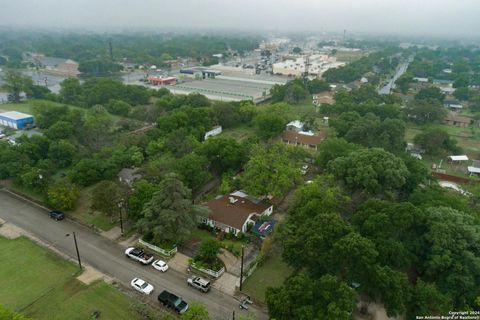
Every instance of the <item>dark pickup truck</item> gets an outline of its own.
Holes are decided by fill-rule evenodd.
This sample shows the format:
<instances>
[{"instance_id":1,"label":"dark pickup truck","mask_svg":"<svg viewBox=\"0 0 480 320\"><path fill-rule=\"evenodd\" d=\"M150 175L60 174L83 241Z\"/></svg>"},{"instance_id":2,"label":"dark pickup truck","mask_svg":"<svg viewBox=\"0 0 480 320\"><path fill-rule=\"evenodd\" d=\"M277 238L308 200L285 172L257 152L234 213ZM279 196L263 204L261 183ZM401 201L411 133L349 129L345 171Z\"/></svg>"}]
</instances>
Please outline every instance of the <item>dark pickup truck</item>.
<instances>
[{"instance_id":1,"label":"dark pickup truck","mask_svg":"<svg viewBox=\"0 0 480 320\"><path fill-rule=\"evenodd\" d=\"M160 293L158 297L158 301L163 304L163 305L173 309L178 313L184 313L188 308L188 304L182 299L174 294L164 290L164 291Z\"/></svg>"}]
</instances>

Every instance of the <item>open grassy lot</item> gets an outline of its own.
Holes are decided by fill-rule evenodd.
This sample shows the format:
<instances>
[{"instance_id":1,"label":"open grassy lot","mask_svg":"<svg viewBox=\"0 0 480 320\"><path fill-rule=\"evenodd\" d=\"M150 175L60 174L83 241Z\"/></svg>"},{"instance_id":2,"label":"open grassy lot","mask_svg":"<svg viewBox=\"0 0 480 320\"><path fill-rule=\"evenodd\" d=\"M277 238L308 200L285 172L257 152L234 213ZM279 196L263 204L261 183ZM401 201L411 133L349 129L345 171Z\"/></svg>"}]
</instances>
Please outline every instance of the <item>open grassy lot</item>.
<instances>
[{"instance_id":1,"label":"open grassy lot","mask_svg":"<svg viewBox=\"0 0 480 320\"><path fill-rule=\"evenodd\" d=\"M239 240L225 239L221 241L220 242L222 247L227 248L227 250L232 251L233 255L239 256L241 252L241 246L245 244L245 242ZM200 242L211 239L215 239L215 236L210 232L206 230L203 230L196 228L192 231L190 239L200 241Z\"/></svg>"},{"instance_id":2,"label":"open grassy lot","mask_svg":"<svg viewBox=\"0 0 480 320\"><path fill-rule=\"evenodd\" d=\"M79 191L79 197L77 201L76 205L74 209L68 212L68 216L83 223L87 225L93 225L100 229L104 231L108 231L109 230L118 223L115 221L119 218L115 216L112 224L110 217L109 217L104 214L99 212L95 212L90 209L91 203L91 192L95 185L93 185L88 187L84 188Z\"/></svg>"},{"instance_id":3,"label":"open grassy lot","mask_svg":"<svg viewBox=\"0 0 480 320\"><path fill-rule=\"evenodd\" d=\"M235 140L239 142L250 137L256 136L255 135L255 129L253 126L241 125L233 128L229 128L224 130L223 131L219 136L219 137L226 138L230 138Z\"/></svg>"},{"instance_id":4,"label":"open grassy lot","mask_svg":"<svg viewBox=\"0 0 480 320\"><path fill-rule=\"evenodd\" d=\"M252 274L244 283L243 291L252 297L256 300L265 303L265 294L267 287L277 287L282 285L284 281L293 271L288 265L281 260L280 254L275 252L260 266Z\"/></svg>"},{"instance_id":5,"label":"open grassy lot","mask_svg":"<svg viewBox=\"0 0 480 320\"><path fill-rule=\"evenodd\" d=\"M103 282L97 282L87 286L75 279L78 271L77 267L59 256L23 237L14 240L10 240L0 237L0 302L8 308L23 313L28 316L38 320L65 319L89 319L91 313L95 310L100 310L102 319L141 319L130 307L132 300L113 287Z\"/></svg>"},{"instance_id":6,"label":"open grassy lot","mask_svg":"<svg viewBox=\"0 0 480 320\"><path fill-rule=\"evenodd\" d=\"M49 319L53 320L70 319L88 319L93 312L98 310L101 314L100 319L139 319L141 318L130 309L131 301L126 296L116 289L102 281L96 282L88 286L75 279L71 279L62 286L44 296L23 311L26 315L31 315L36 319Z\"/></svg>"},{"instance_id":7,"label":"open grassy lot","mask_svg":"<svg viewBox=\"0 0 480 320\"><path fill-rule=\"evenodd\" d=\"M3 305L15 310L21 310L36 299L53 289L62 286L67 280L72 278L78 270L74 265L68 262L57 255L44 248L38 246L26 238L21 237L15 240L10 240L0 237L0 300Z\"/></svg>"}]
</instances>

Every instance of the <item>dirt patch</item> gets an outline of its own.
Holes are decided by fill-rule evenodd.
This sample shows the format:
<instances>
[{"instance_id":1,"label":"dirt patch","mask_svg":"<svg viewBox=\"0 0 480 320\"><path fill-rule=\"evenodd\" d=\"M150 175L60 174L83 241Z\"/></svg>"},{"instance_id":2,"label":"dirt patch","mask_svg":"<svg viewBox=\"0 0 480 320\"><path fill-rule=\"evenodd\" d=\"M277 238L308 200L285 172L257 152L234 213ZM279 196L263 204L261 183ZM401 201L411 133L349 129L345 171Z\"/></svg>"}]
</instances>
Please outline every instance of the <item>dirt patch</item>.
<instances>
[{"instance_id":1,"label":"dirt patch","mask_svg":"<svg viewBox=\"0 0 480 320\"><path fill-rule=\"evenodd\" d=\"M12 224L8 223L0 223L0 235L8 239L15 239L23 235L24 235L24 233L23 229L19 228L16 226Z\"/></svg>"}]
</instances>

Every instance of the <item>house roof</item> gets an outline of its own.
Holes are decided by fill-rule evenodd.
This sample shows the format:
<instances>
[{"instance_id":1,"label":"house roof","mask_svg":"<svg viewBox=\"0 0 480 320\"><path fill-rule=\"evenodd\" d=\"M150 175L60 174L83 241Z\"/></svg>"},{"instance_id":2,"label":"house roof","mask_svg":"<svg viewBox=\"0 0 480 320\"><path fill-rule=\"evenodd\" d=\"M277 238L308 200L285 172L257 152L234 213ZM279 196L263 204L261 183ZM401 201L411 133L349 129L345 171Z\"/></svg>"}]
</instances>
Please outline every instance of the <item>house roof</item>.
<instances>
[{"instance_id":1,"label":"house roof","mask_svg":"<svg viewBox=\"0 0 480 320\"><path fill-rule=\"evenodd\" d=\"M206 204L210 209L212 213L210 214L208 218L234 228L241 230L243 226L251 214L260 214L272 206L264 201L257 203L253 202L246 197L233 194L223 196L219 198L211 200Z\"/></svg>"},{"instance_id":2,"label":"house roof","mask_svg":"<svg viewBox=\"0 0 480 320\"><path fill-rule=\"evenodd\" d=\"M293 126L301 130L302 128L303 130L304 123L298 120L295 120L290 122L287 124L287 128L289 126Z\"/></svg>"},{"instance_id":3,"label":"house roof","mask_svg":"<svg viewBox=\"0 0 480 320\"><path fill-rule=\"evenodd\" d=\"M450 113L443 119L446 121L453 121L462 123L466 123L470 124L471 122L471 118L463 116L458 116L452 113Z\"/></svg>"},{"instance_id":4,"label":"house roof","mask_svg":"<svg viewBox=\"0 0 480 320\"><path fill-rule=\"evenodd\" d=\"M290 131L284 131L282 134L282 139L284 140L298 142L305 144L317 145L321 143L321 141L325 139L325 135L321 134L311 135L303 133Z\"/></svg>"}]
</instances>

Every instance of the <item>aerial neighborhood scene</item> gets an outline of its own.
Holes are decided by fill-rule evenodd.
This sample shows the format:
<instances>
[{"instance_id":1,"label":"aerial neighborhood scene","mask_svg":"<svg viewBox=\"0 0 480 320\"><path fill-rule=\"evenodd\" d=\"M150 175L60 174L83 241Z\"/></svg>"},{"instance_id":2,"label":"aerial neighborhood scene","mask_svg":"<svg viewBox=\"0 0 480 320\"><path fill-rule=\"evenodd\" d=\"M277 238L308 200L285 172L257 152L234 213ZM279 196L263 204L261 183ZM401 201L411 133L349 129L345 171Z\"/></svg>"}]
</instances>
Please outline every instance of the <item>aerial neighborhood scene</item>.
<instances>
[{"instance_id":1,"label":"aerial neighborhood scene","mask_svg":"<svg viewBox=\"0 0 480 320\"><path fill-rule=\"evenodd\" d=\"M480 319L480 2L476 0L336 0L258 1L182 0L178 1L50 0L0 1L0 320L210 320L365 320Z\"/></svg>"}]
</instances>

